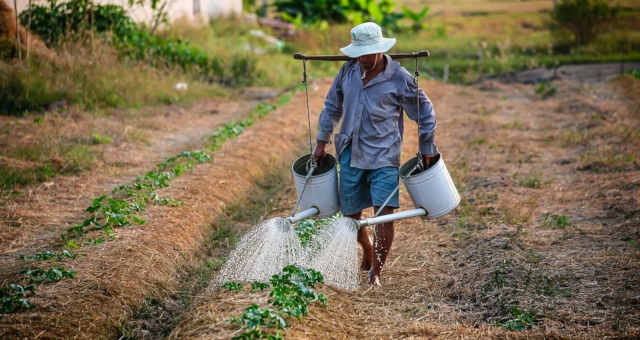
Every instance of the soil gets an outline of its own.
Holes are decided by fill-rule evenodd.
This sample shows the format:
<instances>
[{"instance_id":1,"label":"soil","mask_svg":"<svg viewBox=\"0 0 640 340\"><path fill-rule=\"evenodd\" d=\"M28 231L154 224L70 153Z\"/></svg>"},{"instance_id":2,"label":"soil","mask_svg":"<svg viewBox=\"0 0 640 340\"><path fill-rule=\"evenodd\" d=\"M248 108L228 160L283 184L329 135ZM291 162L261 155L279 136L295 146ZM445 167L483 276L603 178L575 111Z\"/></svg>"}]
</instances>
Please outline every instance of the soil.
<instances>
[{"instance_id":1,"label":"soil","mask_svg":"<svg viewBox=\"0 0 640 340\"><path fill-rule=\"evenodd\" d=\"M539 68L520 72L516 72L499 75L495 77L505 81L517 82L527 84L534 84L546 81L558 80L562 79L583 82L600 82L609 80L631 70L640 68L640 63L636 62L620 62L616 63L581 64L577 65L564 65L553 69Z\"/></svg>"},{"instance_id":2,"label":"soil","mask_svg":"<svg viewBox=\"0 0 640 340\"><path fill-rule=\"evenodd\" d=\"M636 100L637 80L586 83L568 79L555 81L556 94L543 100L535 95L534 86L487 81L469 87L422 81L422 85L433 102L438 116L437 145L462 197L461 205L451 214L435 220L408 219L396 223L395 243L382 274L382 287L368 287L363 275L361 289L349 293L324 286L320 288L329 298L328 307L312 306L308 315L285 331L285 338L303 339L312 338L350 339L355 338L528 338L597 339L606 337L633 338L640 335L640 117ZM169 296L181 286L176 278L179 268L190 264L217 213L249 193L251 184L271 167L289 164L297 157L293 153L305 144L304 99L299 92L290 103L265 117L240 136L228 142L214 156L214 162L200 165L174 181L166 192L186 203L179 207L151 207L143 214L148 225L119 230L115 241L85 248L86 255L66 264L78 272L76 278L38 287L33 311L4 315L0 321L0 338L113 338L119 327L148 296ZM25 201L11 205L14 213L20 212L21 231L2 235L3 273L20 265L13 254L46 246L70 223L80 220L92 197L130 179L141 167L97 181L79 178L63 178L66 189L35 187ZM267 296L220 291L201 291L169 337L177 339L228 338L238 332L227 321L253 303L264 303ZM320 112L330 81L324 79L310 95L313 118ZM403 161L415 156L417 135L410 122L405 133ZM293 190L286 190L270 215L277 216L295 204ZM509 320L518 319L518 311L530 315L526 329L519 331L506 330ZM401 191L401 210L413 207L404 187Z\"/></svg>"}]
</instances>

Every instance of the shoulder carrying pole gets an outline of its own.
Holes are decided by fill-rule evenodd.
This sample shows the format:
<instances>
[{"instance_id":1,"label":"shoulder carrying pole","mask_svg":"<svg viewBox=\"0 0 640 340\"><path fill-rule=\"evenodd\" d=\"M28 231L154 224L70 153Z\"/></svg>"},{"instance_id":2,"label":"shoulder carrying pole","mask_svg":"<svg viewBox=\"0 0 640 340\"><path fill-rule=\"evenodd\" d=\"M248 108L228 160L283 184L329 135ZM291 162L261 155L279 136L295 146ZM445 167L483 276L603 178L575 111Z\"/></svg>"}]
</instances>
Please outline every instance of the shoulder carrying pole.
<instances>
[{"instance_id":1,"label":"shoulder carrying pole","mask_svg":"<svg viewBox=\"0 0 640 340\"><path fill-rule=\"evenodd\" d=\"M307 56L300 53L293 54L293 59L302 60L310 60L333 61L347 61L354 60L357 58L352 58L347 56L337 55L329 55ZM406 53L389 54L391 58L396 59L416 58L421 57L429 57L431 53L427 50L421 51Z\"/></svg>"}]
</instances>

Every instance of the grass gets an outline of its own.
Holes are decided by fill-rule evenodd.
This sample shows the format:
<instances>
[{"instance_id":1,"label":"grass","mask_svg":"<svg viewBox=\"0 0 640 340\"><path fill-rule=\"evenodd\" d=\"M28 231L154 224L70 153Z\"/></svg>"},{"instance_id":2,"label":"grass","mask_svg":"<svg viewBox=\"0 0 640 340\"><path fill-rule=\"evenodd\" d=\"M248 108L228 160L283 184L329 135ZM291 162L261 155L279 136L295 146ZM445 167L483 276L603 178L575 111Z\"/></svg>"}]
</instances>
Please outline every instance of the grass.
<instances>
[{"instance_id":1,"label":"grass","mask_svg":"<svg viewBox=\"0 0 640 340\"><path fill-rule=\"evenodd\" d=\"M538 173L533 173L529 174L525 177L519 180L519 184L524 187L528 188L539 189L543 187L546 183L546 182L542 180L541 175Z\"/></svg>"},{"instance_id":2,"label":"grass","mask_svg":"<svg viewBox=\"0 0 640 340\"><path fill-rule=\"evenodd\" d=\"M187 103L197 98L213 95L221 95L225 93L220 86L200 81L195 77L176 68L160 68L150 66L144 63L120 58L111 46L97 40L92 43L84 42L69 42L58 48L58 57L37 56L30 60L22 62L0 61L0 114L9 115L22 115L27 112L37 112L56 106L78 105L85 110L106 107L124 108L167 103ZM188 89L179 91L174 88L176 83L186 81L189 85Z\"/></svg>"},{"instance_id":3,"label":"grass","mask_svg":"<svg viewBox=\"0 0 640 340\"><path fill-rule=\"evenodd\" d=\"M557 229L563 229L567 227L571 224L568 217L563 215L558 215L549 213L545 213L543 216L542 225L548 228Z\"/></svg>"}]
</instances>

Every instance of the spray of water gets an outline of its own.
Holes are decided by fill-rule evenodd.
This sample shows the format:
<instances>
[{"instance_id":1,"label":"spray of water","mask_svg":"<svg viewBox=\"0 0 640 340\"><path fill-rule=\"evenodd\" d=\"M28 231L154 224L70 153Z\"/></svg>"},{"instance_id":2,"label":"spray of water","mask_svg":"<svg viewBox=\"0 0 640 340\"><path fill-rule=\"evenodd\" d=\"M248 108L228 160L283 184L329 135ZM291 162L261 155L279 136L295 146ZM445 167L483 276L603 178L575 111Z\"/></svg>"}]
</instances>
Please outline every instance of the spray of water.
<instances>
[{"instance_id":1,"label":"spray of water","mask_svg":"<svg viewBox=\"0 0 640 340\"><path fill-rule=\"evenodd\" d=\"M222 269L216 281L218 284L230 281L239 282L262 281L268 281L271 276L280 272L282 268L290 264L305 266L307 261L306 253L300 242L296 233L290 222L283 218L273 218L262 222L242 237Z\"/></svg>"},{"instance_id":2,"label":"spray of water","mask_svg":"<svg viewBox=\"0 0 640 340\"><path fill-rule=\"evenodd\" d=\"M257 225L240 240L214 282L214 287L229 281L239 282L268 281L272 275L280 272L285 265L293 264L312 268L321 272L326 283L348 290L358 289L359 283L358 262L357 227L355 221L349 218L339 218L321 228L320 233L305 246L301 244L298 235L289 221L283 218L272 218Z\"/></svg>"},{"instance_id":3,"label":"spray of water","mask_svg":"<svg viewBox=\"0 0 640 340\"><path fill-rule=\"evenodd\" d=\"M309 246L309 254L310 264L312 268L322 273L326 283L345 289L354 290L358 288L359 284L358 259L357 230L357 225L353 219L343 217L336 220L322 229L315 241Z\"/></svg>"}]
</instances>

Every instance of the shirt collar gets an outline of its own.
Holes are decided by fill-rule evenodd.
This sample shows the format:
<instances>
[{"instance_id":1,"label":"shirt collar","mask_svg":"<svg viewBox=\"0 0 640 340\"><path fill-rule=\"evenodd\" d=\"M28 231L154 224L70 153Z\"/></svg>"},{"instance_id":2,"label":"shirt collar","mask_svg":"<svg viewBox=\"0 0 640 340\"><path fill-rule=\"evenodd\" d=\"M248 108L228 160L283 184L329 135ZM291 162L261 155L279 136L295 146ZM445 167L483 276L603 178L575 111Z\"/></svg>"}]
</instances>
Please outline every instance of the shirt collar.
<instances>
[{"instance_id":1,"label":"shirt collar","mask_svg":"<svg viewBox=\"0 0 640 340\"><path fill-rule=\"evenodd\" d=\"M396 64L388 54L383 54L383 57L387 60L387 64L384 71L377 75L366 84L363 88L366 88L391 78L391 77L395 72ZM359 72L361 72L361 68L359 62L356 62L356 65Z\"/></svg>"}]
</instances>

